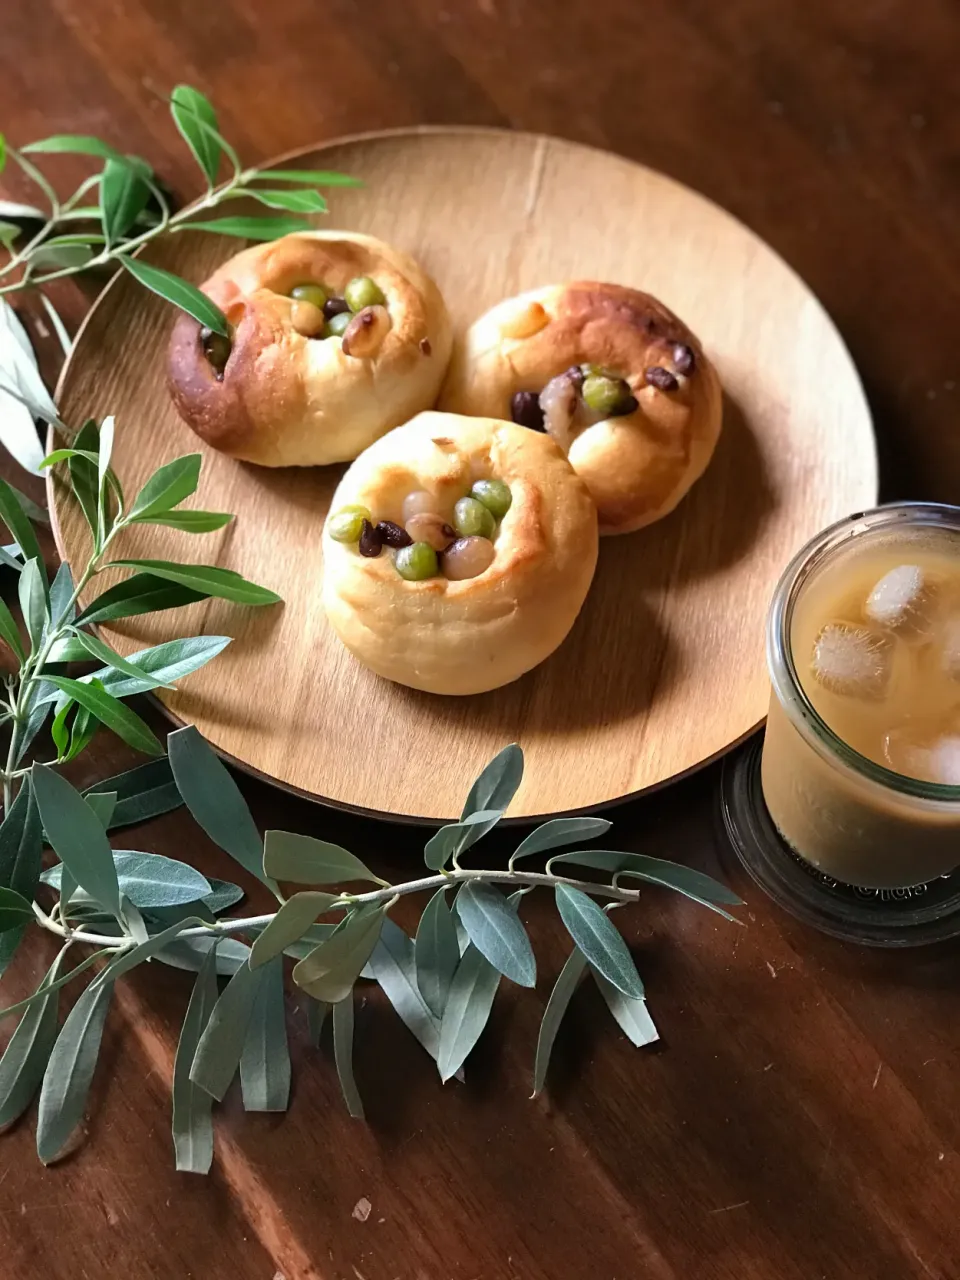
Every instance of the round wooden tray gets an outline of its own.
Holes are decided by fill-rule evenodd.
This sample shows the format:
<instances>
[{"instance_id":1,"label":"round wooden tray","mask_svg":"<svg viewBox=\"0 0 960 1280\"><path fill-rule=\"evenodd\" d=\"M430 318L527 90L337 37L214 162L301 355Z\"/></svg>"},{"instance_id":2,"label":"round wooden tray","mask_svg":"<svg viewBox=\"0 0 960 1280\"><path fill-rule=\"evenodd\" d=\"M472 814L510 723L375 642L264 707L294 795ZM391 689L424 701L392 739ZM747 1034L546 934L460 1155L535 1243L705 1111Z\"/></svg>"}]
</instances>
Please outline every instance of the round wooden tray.
<instances>
[{"instance_id":1,"label":"round wooden tray","mask_svg":"<svg viewBox=\"0 0 960 1280\"><path fill-rule=\"evenodd\" d=\"M750 231L702 197L655 172L612 155L554 139L491 130L423 129L349 138L296 156L305 166L345 170L364 179L364 188L331 192L330 226L362 229L412 252L438 281L459 329L500 298L537 285L576 277L624 282L655 293L692 326L714 358L726 390L724 432L709 471L675 513L646 532L602 541L598 573L580 618L564 646L539 668L508 688L461 700L417 693L372 676L340 646L319 609L321 526L342 468L271 471L236 462L204 448L174 413L165 386L165 352L174 312L121 273L92 309L62 377L59 401L66 422L114 413L119 427L113 462L129 492L173 456L201 449L205 460L195 506L238 513L233 527L197 538L158 526L128 534L124 554L221 564L279 591L286 605L254 611L216 600L103 629L104 638L124 654L179 634L231 633L237 642L175 692L158 695L173 719L194 723L215 747L240 766L319 800L395 818L450 819L458 815L469 783L482 765L510 740L524 746L527 770L510 815L529 819L604 805L666 782L707 762L747 735L766 714L763 619L778 573L798 546L825 524L876 501L876 458L869 412L852 361L828 316L798 277ZM237 241L187 234L173 237L150 259L199 283L238 246ZM60 551L75 567L88 553L83 521L53 478L51 500Z\"/></svg>"}]
</instances>

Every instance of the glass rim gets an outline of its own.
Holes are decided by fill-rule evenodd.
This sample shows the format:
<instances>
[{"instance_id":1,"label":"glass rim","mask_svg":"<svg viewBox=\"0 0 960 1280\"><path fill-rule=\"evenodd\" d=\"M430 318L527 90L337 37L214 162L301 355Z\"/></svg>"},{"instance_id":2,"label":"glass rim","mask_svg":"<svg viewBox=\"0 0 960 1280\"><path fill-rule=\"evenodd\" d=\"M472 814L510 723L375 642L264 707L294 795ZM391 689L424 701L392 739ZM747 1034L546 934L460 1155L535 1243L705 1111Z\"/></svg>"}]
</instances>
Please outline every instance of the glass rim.
<instances>
[{"instance_id":1,"label":"glass rim","mask_svg":"<svg viewBox=\"0 0 960 1280\"><path fill-rule=\"evenodd\" d=\"M767 663L773 689L787 717L821 755L823 747L854 772L887 789L927 801L960 803L960 784L937 783L909 777L868 758L846 743L819 714L802 686L793 657L790 634L794 608L807 575L851 540L875 529L896 528L899 524L914 527L950 527L960 534L960 506L925 502L898 502L883 505L839 519L809 540L792 558L777 583L768 615L766 637Z\"/></svg>"}]
</instances>

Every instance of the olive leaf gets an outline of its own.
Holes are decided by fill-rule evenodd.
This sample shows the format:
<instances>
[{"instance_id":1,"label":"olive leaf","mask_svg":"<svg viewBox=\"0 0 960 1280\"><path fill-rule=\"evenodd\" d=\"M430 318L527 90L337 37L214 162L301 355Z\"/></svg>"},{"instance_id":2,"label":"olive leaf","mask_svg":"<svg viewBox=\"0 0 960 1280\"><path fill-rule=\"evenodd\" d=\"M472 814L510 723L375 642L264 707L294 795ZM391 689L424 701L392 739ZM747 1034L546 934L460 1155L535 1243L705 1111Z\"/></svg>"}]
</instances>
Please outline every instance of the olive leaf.
<instances>
[{"instance_id":1,"label":"olive leaf","mask_svg":"<svg viewBox=\"0 0 960 1280\"><path fill-rule=\"evenodd\" d=\"M212 891L211 885L201 873L188 864L153 853L125 850L114 850L113 857L121 894L137 907L143 909L188 904L204 900ZM61 868L58 864L42 874L42 881L59 890L61 879ZM86 796L87 803L91 803L101 797L103 793L93 793Z\"/></svg>"},{"instance_id":2,"label":"olive leaf","mask_svg":"<svg viewBox=\"0 0 960 1280\"><path fill-rule=\"evenodd\" d=\"M543 1014L537 1044L534 1072L533 1097L542 1090L557 1033L564 1014L585 970L587 963L586 956L575 946L565 963L552 990Z\"/></svg>"},{"instance_id":3,"label":"olive leaf","mask_svg":"<svg viewBox=\"0 0 960 1280\"><path fill-rule=\"evenodd\" d=\"M75 456L69 457L67 465L72 488L94 538L95 549L99 550L99 498L97 466L86 457L86 453L99 454L99 428L95 420L89 419L83 425L74 440Z\"/></svg>"},{"instance_id":4,"label":"olive leaf","mask_svg":"<svg viewBox=\"0 0 960 1280\"><path fill-rule=\"evenodd\" d=\"M132 258L124 254L120 258L123 267L147 289L173 304L196 320L200 324L225 337L229 337L229 326L225 316L216 304L192 284L167 271L149 264L138 258Z\"/></svg>"},{"instance_id":5,"label":"olive leaf","mask_svg":"<svg viewBox=\"0 0 960 1280\"><path fill-rule=\"evenodd\" d=\"M263 975L255 1000L240 1059L240 1070L244 1110L258 1112L284 1112L288 1107L291 1071L285 1015L282 959L279 955L264 966Z\"/></svg>"},{"instance_id":6,"label":"olive leaf","mask_svg":"<svg viewBox=\"0 0 960 1280\"><path fill-rule=\"evenodd\" d=\"M320 915L328 911L338 899L336 895L315 891L304 891L296 894L282 905L268 925L258 936L253 945L250 960L250 968L257 968L278 956L292 943L299 940Z\"/></svg>"},{"instance_id":7,"label":"olive leaf","mask_svg":"<svg viewBox=\"0 0 960 1280\"><path fill-rule=\"evenodd\" d=\"M29 520L25 514L14 490L6 481L0 478L0 517L21 549L24 560L36 560L42 578L46 583L46 576L42 554L36 535Z\"/></svg>"},{"instance_id":8,"label":"olive leaf","mask_svg":"<svg viewBox=\"0 0 960 1280\"><path fill-rule=\"evenodd\" d=\"M625 941L605 912L586 894L565 884L555 886L555 899L560 916L574 942L594 967L625 995L638 999L643 997L643 986Z\"/></svg>"},{"instance_id":9,"label":"olive leaf","mask_svg":"<svg viewBox=\"0 0 960 1280\"><path fill-rule=\"evenodd\" d=\"M363 1103L356 1085L353 1068L354 1022L354 997L352 987L350 992L341 1000L333 1004L333 1029L335 1061L343 1095L350 1117L364 1119Z\"/></svg>"},{"instance_id":10,"label":"olive leaf","mask_svg":"<svg viewBox=\"0 0 960 1280\"><path fill-rule=\"evenodd\" d=\"M673 889L701 905L715 911L729 921L736 922L734 917L716 904L742 905L742 900L726 886L703 873L688 867L665 860L637 853L602 850L580 850L555 856L550 862L570 862L577 865L606 870L641 879L650 883Z\"/></svg>"},{"instance_id":11,"label":"olive leaf","mask_svg":"<svg viewBox=\"0 0 960 1280\"><path fill-rule=\"evenodd\" d=\"M583 839L595 838L605 833L613 825L608 820L592 817L570 817L550 820L540 825L523 839L508 862L511 868L517 860Z\"/></svg>"},{"instance_id":12,"label":"olive leaf","mask_svg":"<svg viewBox=\"0 0 960 1280\"><path fill-rule=\"evenodd\" d=\"M245 188L240 194L251 197L267 207L301 214L312 213L324 213L328 211L327 201L315 190L264 190L257 188Z\"/></svg>"},{"instance_id":13,"label":"olive leaf","mask_svg":"<svg viewBox=\"0 0 960 1280\"><path fill-rule=\"evenodd\" d=\"M48 619L48 610L45 583L37 559L30 559L26 563L19 579L18 587L19 603L31 644L31 648L35 650L39 647Z\"/></svg>"},{"instance_id":14,"label":"olive leaf","mask_svg":"<svg viewBox=\"0 0 960 1280\"><path fill-rule=\"evenodd\" d=\"M200 454L195 453L177 458L157 469L141 488L126 517L132 521L168 512L195 492L199 481L202 459Z\"/></svg>"},{"instance_id":15,"label":"olive leaf","mask_svg":"<svg viewBox=\"0 0 960 1280\"><path fill-rule=\"evenodd\" d=\"M378 906L352 909L331 935L294 966L293 977L296 984L315 998L335 1004L345 999L371 955L380 935L383 921L383 909Z\"/></svg>"},{"instance_id":16,"label":"olive leaf","mask_svg":"<svg viewBox=\"0 0 960 1280\"><path fill-rule=\"evenodd\" d=\"M440 1019L428 1005L420 990L413 940L387 916L383 922L382 932L368 964L369 973L379 985L397 1014L435 1062L439 1051Z\"/></svg>"},{"instance_id":17,"label":"olive leaf","mask_svg":"<svg viewBox=\"0 0 960 1280\"><path fill-rule=\"evenodd\" d=\"M46 677L49 683L68 695L131 746L145 754L159 756L163 754L163 746L143 719L111 694L97 681L84 682L67 677L52 675Z\"/></svg>"},{"instance_id":18,"label":"olive leaf","mask_svg":"<svg viewBox=\"0 0 960 1280\"><path fill-rule=\"evenodd\" d=\"M645 999L633 999L625 995L594 968L590 969L611 1013L623 1031L635 1046L640 1047L657 1041L659 1037L656 1027L648 1011Z\"/></svg>"},{"instance_id":19,"label":"olive leaf","mask_svg":"<svg viewBox=\"0 0 960 1280\"><path fill-rule=\"evenodd\" d=\"M145 163L134 156L128 156L122 161L110 157L105 164L100 185L100 202L103 230L107 244L112 245L128 233L146 206L150 196L150 187L144 179L152 177L152 171Z\"/></svg>"},{"instance_id":20,"label":"olive leaf","mask_svg":"<svg viewBox=\"0 0 960 1280\"><path fill-rule=\"evenodd\" d=\"M0 887L0 933L23 926L33 918L32 908L29 900L15 890L7 887Z\"/></svg>"},{"instance_id":21,"label":"olive leaf","mask_svg":"<svg viewBox=\"0 0 960 1280\"><path fill-rule=\"evenodd\" d=\"M145 523L165 526L193 534L201 534L214 531L224 527L235 519L232 514L199 510L185 510L181 511L170 511L165 514L139 518L133 523Z\"/></svg>"},{"instance_id":22,"label":"olive leaf","mask_svg":"<svg viewBox=\"0 0 960 1280\"><path fill-rule=\"evenodd\" d=\"M84 797L86 802L96 815L105 830L108 829L113 816L117 800L116 793L99 791ZM114 859L116 864L116 853Z\"/></svg>"},{"instance_id":23,"label":"olive leaf","mask_svg":"<svg viewBox=\"0 0 960 1280\"><path fill-rule=\"evenodd\" d=\"M328 1003L316 1000L311 997L307 996L305 1001L306 1007L308 1041L314 1048L319 1046L323 1026L331 1007Z\"/></svg>"},{"instance_id":24,"label":"olive leaf","mask_svg":"<svg viewBox=\"0 0 960 1280\"><path fill-rule=\"evenodd\" d=\"M208 596L221 598L249 606L262 606L282 602L282 598L273 591L248 581L235 571L213 566L197 564L184 564L155 560L141 560L126 559L109 562L108 568L127 567L145 571L151 575L203 593Z\"/></svg>"},{"instance_id":25,"label":"olive leaf","mask_svg":"<svg viewBox=\"0 0 960 1280\"><path fill-rule=\"evenodd\" d=\"M199 1041L188 1077L218 1101L224 1097L238 1069L248 1028L265 970L252 971L247 964L242 964L236 971L217 1001Z\"/></svg>"},{"instance_id":26,"label":"olive leaf","mask_svg":"<svg viewBox=\"0 0 960 1280\"><path fill-rule=\"evenodd\" d=\"M58 990L73 980L86 970L98 962L111 956L112 949L104 947L92 953L74 967L71 971L51 982L45 990L39 988L30 995L12 1005L0 1009L0 1019L6 1018L29 1007L48 992Z\"/></svg>"},{"instance_id":27,"label":"olive leaf","mask_svg":"<svg viewBox=\"0 0 960 1280\"><path fill-rule=\"evenodd\" d=\"M523 752L517 744L509 744L485 767L472 786L463 809L462 820L481 810L506 810L520 785L523 771Z\"/></svg>"},{"instance_id":28,"label":"olive leaf","mask_svg":"<svg viewBox=\"0 0 960 1280\"><path fill-rule=\"evenodd\" d=\"M82 683L97 680L116 698L124 698L159 687L173 687L173 682L203 667L233 642L230 636L205 635L169 641L153 647L133 653L124 662L128 665L121 667L115 663L80 678ZM127 667L133 668L131 674L126 675Z\"/></svg>"},{"instance_id":29,"label":"olive leaf","mask_svg":"<svg viewBox=\"0 0 960 1280\"><path fill-rule=\"evenodd\" d=\"M274 891L276 885L262 870L261 840L249 810L235 782L223 764L192 725L169 734L167 744L170 766L181 795L191 814L208 836L253 875Z\"/></svg>"},{"instance_id":30,"label":"olive leaf","mask_svg":"<svg viewBox=\"0 0 960 1280\"><path fill-rule=\"evenodd\" d=\"M41 292L40 299L63 351L64 356L69 356L73 345L73 341L62 319L53 303L46 294Z\"/></svg>"},{"instance_id":31,"label":"olive leaf","mask_svg":"<svg viewBox=\"0 0 960 1280\"><path fill-rule=\"evenodd\" d=\"M124 158L109 144L93 136L85 135L54 135L20 147L22 153L80 154L125 162Z\"/></svg>"},{"instance_id":32,"label":"olive leaf","mask_svg":"<svg viewBox=\"0 0 960 1280\"><path fill-rule=\"evenodd\" d=\"M252 179L256 181L283 181L314 186L349 187L359 187L363 185L361 180L348 175L332 171L273 169L258 170Z\"/></svg>"},{"instance_id":33,"label":"olive leaf","mask_svg":"<svg viewBox=\"0 0 960 1280\"><path fill-rule=\"evenodd\" d=\"M276 879L309 884L325 884L358 881L366 881L383 885L387 883L373 874L359 858L340 846L299 834L268 829L264 836L263 861L265 872Z\"/></svg>"},{"instance_id":34,"label":"olive leaf","mask_svg":"<svg viewBox=\"0 0 960 1280\"><path fill-rule=\"evenodd\" d=\"M120 914L120 896L119 883L111 849L103 826L87 802L60 774L39 763L34 763L32 773L32 784L44 830L51 845L78 884L95 899L115 915Z\"/></svg>"},{"instance_id":35,"label":"olive leaf","mask_svg":"<svg viewBox=\"0 0 960 1280\"><path fill-rule=\"evenodd\" d=\"M460 960L460 953L454 919L446 903L446 888L440 888L430 899L421 916L415 940L415 967L417 988L427 1006L436 1018L442 1017L453 977Z\"/></svg>"},{"instance_id":36,"label":"olive leaf","mask_svg":"<svg viewBox=\"0 0 960 1280\"><path fill-rule=\"evenodd\" d=\"M170 108L174 123L186 142L205 176L209 187L215 183L222 149L217 140L218 121L215 110L207 97L191 86L181 84L175 87L171 95Z\"/></svg>"},{"instance_id":37,"label":"olive leaf","mask_svg":"<svg viewBox=\"0 0 960 1280\"><path fill-rule=\"evenodd\" d=\"M429 869L440 870L452 858L456 857L493 828L499 821L502 816L502 809L490 810L484 809L472 813L459 822L442 827L437 833L428 840L424 848L424 860Z\"/></svg>"},{"instance_id":38,"label":"olive leaf","mask_svg":"<svg viewBox=\"0 0 960 1280\"><path fill-rule=\"evenodd\" d=\"M486 1026L501 979L501 973L488 962L474 945L470 944L465 951L452 981L441 1023L439 1052L437 1059L438 1070L444 1083L460 1069Z\"/></svg>"},{"instance_id":39,"label":"olive leaf","mask_svg":"<svg viewBox=\"0 0 960 1280\"><path fill-rule=\"evenodd\" d=\"M204 221L192 221L184 224L181 230L193 230L256 241L269 241L289 234L310 230L312 224L305 218L293 216L287 217L280 216L268 217L233 216Z\"/></svg>"},{"instance_id":40,"label":"olive leaf","mask_svg":"<svg viewBox=\"0 0 960 1280\"><path fill-rule=\"evenodd\" d=\"M138 573L102 593L76 618L76 625L100 624L138 615L182 607L208 597L208 592L172 583L153 574Z\"/></svg>"},{"instance_id":41,"label":"olive leaf","mask_svg":"<svg viewBox=\"0 0 960 1280\"><path fill-rule=\"evenodd\" d=\"M168 761L165 757L147 763L93 785L84 792L85 799L99 792L111 792L116 794L117 802L110 825L114 828L141 822L180 807L183 802L175 783Z\"/></svg>"},{"instance_id":42,"label":"olive leaf","mask_svg":"<svg viewBox=\"0 0 960 1280\"><path fill-rule=\"evenodd\" d=\"M138 683L144 678L142 669L112 649L97 637L78 629L75 633L75 638L90 657L107 664L108 668L118 671ZM170 683L157 679L152 687L172 688ZM101 678L100 683L106 688L107 686Z\"/></svg>"},{"instance_id":43,"label":"olive leaf","mask_svg":"<svg viewBox=\"0 0 960 1280\"><path fill-rule=\"evenodd\" d=\"M13 803L0 825L0 885L14 889L29 901L33 899L40 878L42 845L40 820L29 779L25 779ZM29 922L0 933L0 978L12 959L23 937Z\"/></svg>"},{"instance_id":44,"label":"olive leaf","mask_svg":"<svg viewBox=\"0 0 960 1280\"><path fill-rule=\"evenodd\" d=\"M74 581L69 565L66 561L62 561L58 568L51 585L49 595L51 620L55 623L61 622L65 624L71 623L76 611L75 605L69 604L74 593ZM47 660L52 661L52 657Z\"/></svg>"},{"instance_id":45,"label":"olive leaf","mask_svg":"<svg viewBox=\"0 0 960 1280\"><path fill-rule=\"evenodd\" d=\"M40 1084L57 1035L58 1017L58 991L49 989L58 976L65 952L61 950L38 988L37 998L26 1010L11 1037L0 1061L0 1127L6 1126L19 1117L29 1106Z\"/></svg>"},{"instance_id":46,"label":"olive leaf","mask_svg":"<svg viewBox=\"0 0 960 1280\"><path fill-rule=\"evenodd\" d=\"M201 965L193 988L178 1042L172 1085L172 1131L177 1171L207 1174L212 1164L213 1151L212 1096L190 1080L190 1070L199 1040L208 1023L218 996L216 956L219 939L214 938Z\"/></svg>"},{"instance_id":47,"label":"olive leaf","mask_svg":"<svg viewBox=\"0 0 960 1280\"><path fill-rule=\"evenodd\" d=\"M218 940L210 936L178 937L157 953L155 958L168 966L192 972L198 972L215 941L219 942L216 958L216 968L219 975L232 977L241 969L246 969L250 948L237 939L226 937Z\"/></svg>"},{"instance_id":48,"label":"olive leaf","mask_svg":"<svg viewBox=\"0 0 960 1280\"><path fill-rule=\"evenodd\" d=\"M533 987L536 981L536 964L529 938L515 911L501 892L492 885L471 881L462 886L457 899L458 913L472 943L489 962L502 974L522 986Z\"/></svg>"},{"instance_id":49,"label":"olive leaf","mask_svg":"<svg viewBox=\"0 0 960 1280\"><path fill-rule=\"evenodd\" d=\"M91 983L78 999L66 1019L49 1057L41 1089L37 1129L37 1152L45 1166L55 1160L82 1119L100 1048L103 1028L113 989L112 980L101 984Z\"/></svg>"}]
</instances>

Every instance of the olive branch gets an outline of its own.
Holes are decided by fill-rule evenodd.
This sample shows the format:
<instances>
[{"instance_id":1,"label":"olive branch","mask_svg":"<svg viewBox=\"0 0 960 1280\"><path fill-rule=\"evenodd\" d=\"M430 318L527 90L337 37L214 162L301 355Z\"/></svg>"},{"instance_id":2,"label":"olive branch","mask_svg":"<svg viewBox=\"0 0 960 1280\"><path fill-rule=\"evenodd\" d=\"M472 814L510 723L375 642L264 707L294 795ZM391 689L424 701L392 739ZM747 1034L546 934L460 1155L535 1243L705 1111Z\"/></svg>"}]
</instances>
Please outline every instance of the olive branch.
<instances>
[{"instance_id":1,"label":"olive branch","mask_svg":"<svg viewBox=\"0 0 960 1280\"><path fill-rule=\"evenodd\" d=\"M520 783L524 761L519 746L509 745L488 764L470 789L460 821L444 826L425 843L424 859L431 874L392 885L341 846L293 832L267 831L262 839L234 780L194 727L169 734L168 757L99 783L83 795L49 767L36 763L0 831L0 873L5 867L3 852L15 841L34 883L30 894L0 889L0 929L23 931L29 923L59 936L63 946L35 993L0 1014L23 1013L0 1062L0 1126L26 1112L39 1089L38 1154L47 1163L64 1153L84 1113L114 982L139 965L153 960L197 973L179 1039L173 1075L173 1142L178 1170L207 1173L213 1157L212 1110L239 1074L244 1107L250 1111L283 1111L288 1107L291 1069L285 1012L284 957L290 957L314 1044L329 1014L335 1062L349 1114L364 1116L353 1070L354 1001L357 984L372 979L436 1065L442 1081L458 1075L484 1029L503 976L524 987L534 987L538 973L531 943L518 912L524 894L549 887L573 947L544 1007L533 1073L533 1094L542 1090L558 1027L582 976L591 975L620 1027L636 1046L657 1040L640 976L625 941L610 919L609 908L638 902L640 884L668 887L733 921L725 907L740 901L729 889L701 872L640 853L578 847L606 833L611 823L598 817L557 818L539 826L521 841L505 867L482 870L462 866L461 858L500 821ZM225 915L244 895L237 885L206 879L194 866L153 853L111 849L107 831L183 804L207 835L278 899L275 911L254 915ZM414 938L388 915L401 896L429 894ZM91 967L96 972L59 1028L58 991ZM593 881L564 873L579 868L609 873L609 880ZM60 861L41 872L43 842L49 843ZM95 949L70 970L65 964L78 945ZM543 871L518 864L548 853ZM34 896L50 891L56 900L45 909ZM307 886L286 896L279 883Z\"/></svg>"}]
</instances>

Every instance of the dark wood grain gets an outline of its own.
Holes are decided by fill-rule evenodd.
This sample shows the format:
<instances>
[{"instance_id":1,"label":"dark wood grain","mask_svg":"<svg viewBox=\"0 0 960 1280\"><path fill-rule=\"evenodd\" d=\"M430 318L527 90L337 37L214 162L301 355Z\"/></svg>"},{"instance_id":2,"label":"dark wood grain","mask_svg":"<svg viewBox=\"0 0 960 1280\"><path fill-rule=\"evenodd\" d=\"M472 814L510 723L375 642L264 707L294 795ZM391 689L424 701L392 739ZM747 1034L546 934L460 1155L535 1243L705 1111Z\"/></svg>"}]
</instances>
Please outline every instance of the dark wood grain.
<instances>
[{"instance_id":1,"label":"dark wood grain","mask_svg":"<svg viewBox=\"0 0 960 1280\"><path fill-rule=\"evenodd\" d=\"M525 907L543 971L537 993L507 989L461 1085L440 1086L427 1059L374 992L358 1014L358 1072L371 1120L367 1127L344 1116L329 1052L308 1050L291 994L295 1088L289 1117L244 1116L233 1094L220 1110L217 1165L208 1181L172 1173L167 1086L188 983L156 965L123 984L109 1020L84 1148L50 1171L35 1162L31 1121L6 1136L0 1168L0 1248L4 1275L321 1280L609 1280L640 1276L661 1280L949 1280L960 1275L960 965L955 949L881 956L824 939L783 916L717 860L713 829L713 770L616 815L620 842L731 875L748 900L742 930L657 893L625 920L664 1040L656 1050L632 1051L590 991L579 992L560 1036L548 1095L528 1101L537 1018L566 948L548 901ZM960 167L960 19L954 0L727 0L594 0L589 4L540 0L333 0L224 0L220 3L7 0L0 15L0 126L16 142L58 130L98 133L147 156L185 198L195 190L192 164L170 130L159 94L187 78L215 97L227 132L252 160L343 132L423 121L518 125L613 148L692 184L746 220L806 278L839 323L863 375L877 419L888 497L960 497ZM418 833L331 814L244 781L257 820L345 842L394 878L418 865ZM178 814L130 838L226 875L226 860ZM37 978L49 956L38 941L4 978L4 1004ZM104 734L75 774L84 782L131 762ZM65 290L61 300L75 322L86 308L82 292ZM365 1223L352 1215L361 1198L373 1206ZM26 197L6 173L4 195Z\"/></svg>"}]
</instances>

